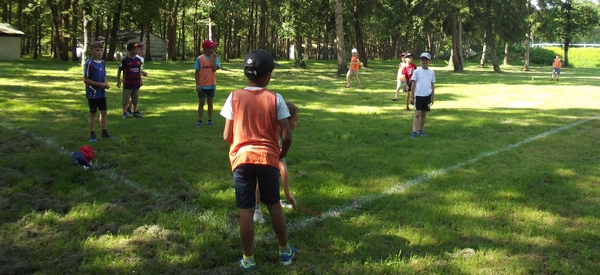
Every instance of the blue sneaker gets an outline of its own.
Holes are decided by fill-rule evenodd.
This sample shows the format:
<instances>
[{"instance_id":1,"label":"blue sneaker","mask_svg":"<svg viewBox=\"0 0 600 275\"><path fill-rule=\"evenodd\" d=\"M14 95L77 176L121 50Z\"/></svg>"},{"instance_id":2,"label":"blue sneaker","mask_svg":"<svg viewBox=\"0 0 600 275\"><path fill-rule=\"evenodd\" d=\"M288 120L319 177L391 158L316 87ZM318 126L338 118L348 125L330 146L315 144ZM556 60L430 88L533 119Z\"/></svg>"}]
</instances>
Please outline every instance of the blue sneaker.
<instances>
[{"instance_id":1,"label":"blue sneaker","mask_svg":"<svg viewBox=\"0 0 600 275\"><path fill-rule=\"evenodd\" d=\"M202 126L202 122L200 121L198 121L195 127L196 128L198 128Z\"/></svg>"},{"instance_id":2,"label":"blue sneaker","mask_svg":"<svg viewBox=\"0 0 600 275\"><path fill-rule=\"evenodd\" d=\"M427 137L427 136L421 129L418 133L419 135L423 137Z\"/></svg>"},{"instance_id":3,"label":"blue sneaker","mask_svg":"<svg viewBox=\"0 0 600 275\"><path fill-rule=\"evenodd\" d=\"M102 138L111 139L116 139L116 137L112 135L107 132L108 133L102 134L101 135Z\"/></svg>"},{"instance_id":4,"label":"blue sneaker","mask_svg":"<svg viewBox=\"0 0 600 275\"><path fill-rule=\"evenodd\" d=\"M91 134L89 140L89 142L94 143L98 142L97 141L97 137L96 134Z\"/></svg>"},{"instance_id":5,"label":"blue sneaker","mask_svg":"<svg viewBox=\"0 0 600 275\"><path fill-rule=\"evenodd\" d=\"M209 126L214 127L214 123L212 121L208 121L207 124Z\"/></svg>"},{"instance_id":6,"label":"blue sneaker","mask_svg":"<svg viewBox=\"0 0 600 275\"><path fill-rule=\"evenodd\" d=\"M247 273L251 272L256 266L256 263L247 263L243 258L239 260L238 260L237 264Z\"/></svg>"},{"instance_id":7,"label":"blue sneaker","mask_svg":"<svg viewBox=\"0 0 600 275\"><path fill-rule=\"evenodd\" d=\"M413 139L417 137L417 132L412 132L411 138L413 138Z\"/></svg>"},{"instance_id":8,"label":"blue sneaker","mask_svg":"<svg viewBox=\"0 0 600 275\"><path fill-rule=\"evenodd\" d=\"M298 250L293 246L290 244L288 244L289 248L289 252L285 253L283 253L280 251L279 250L280 260L281 262L284 266L291 265L292 261L292 259L295 255Z\"/></svg>"}]
</instances>

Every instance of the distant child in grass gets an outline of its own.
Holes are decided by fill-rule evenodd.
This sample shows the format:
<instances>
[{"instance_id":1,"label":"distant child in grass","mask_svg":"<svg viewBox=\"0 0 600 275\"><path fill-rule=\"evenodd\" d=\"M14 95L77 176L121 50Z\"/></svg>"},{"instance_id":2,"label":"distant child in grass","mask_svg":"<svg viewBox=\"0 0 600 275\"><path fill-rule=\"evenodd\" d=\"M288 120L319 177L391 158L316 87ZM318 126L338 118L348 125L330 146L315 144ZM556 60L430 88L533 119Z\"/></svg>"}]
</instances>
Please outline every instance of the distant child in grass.
<instances>
[{"instance_id":1,"label":"distant child in grass","mask_svg":"<svg viewBox=\"0 0 600 275\"><path fill-rule=\"evenodd\" d=\"M401 61L398 66L397 79L397 86L395 92L395 94L392 100L397 101L400 89L404 90L404 83L402 80L402 71L406 65L405 58L406 53L401 53ZM405 93L406 108L408 111L409 98L408 93Z\"/></svg>"},{"instance_id":2,"label":"distant child in grass","mask_svg":"<svg viewBox=\"0 0 600 275\"><path fill-rule=\"evenodd\" d=\"M148 74L143 68L145 61L144 55L145 53L145 44L142 42L138 42L137 45L138 50L137 51L136 57L140 59L141 60L141 64L140 69L142 76L148 76ZM131 100L130 99L129 104L127 110L127 114L129 115L133 115L132 111L133 105ZM143 87L143 78L141 78L141 80L140 89L142 85Z\"/></svg>"},{"instance_id":3,"label":"distant child in grass","mask_svg":"<svg viewBox=\"0 0 600 275\"><path fill-rule=\"evenodd\" d=\"M221 66L220 61L215 51L215 47L219 44L209 40L205 40L202 44L203 54L197 57L194 67L195 69L195 77L196 89L198 96L198 120L195 127L197 128L203 125L203 114L205 102L206 100L208 104L208 118L207 125L213 127L215 126L212 120L213 110L213 104L216 88L216 72Z\"/></svg>"},{"instance_id":4,"label":"distant child in grass","mask_svg":"<svg viewBox=\"0 0 600 275\"><path fill-rule=\"evenodd\" d=\"M553 61L553 68L551 81L554 80L555 75L558 82L559 80L560 72L562 65L562 61L559 54L558 53Z\"/></svg>"},{"instance_id":5,"label":"distant child in grass","mask_svg":"<svg viewBox=\"0 0 600 275\"><path fill-rule=\"evenodd\" d=\"M413 73L417 68L415 64L413 62L413 55L410 53L406 53L404 61L406 62L405 66L402 70L400 78L404 83L404 91L408 100L409 99L411 98L409 95L411 91L412 87L412 77ZM406 110L409 110L409 107L407 103L406 108Z\"/></svg>"},{"instance_id":6,"label":"distant child in grass","mask_svg":"<svg viewBox=\"0 0 600 275\"><path fill-rule=\"evenodd\" d=\"M296 209L296 201L294 197L291 193L289 189L289 179L287 171L287 165L283 157L279 162L279 167L281 182L284 192L289 204L282 200L281 201L282 207L288 207L291 205L292 208ZM299 109L292 103L286 101L286 105L290 113L290 117L288 117L288 121L290 130L294 130L298 124L298 117ZM258 187L256 190L256 200L255 210L253 218L253 222L264 223L265 220L260 207L260 192ZM281 131L280 133L280 142L281 140Z\"/></svg>"},{"instance_id":7,"label":"distant child in grass","mask_svg":"<svg viewBox=\"0 0 600 275\"><path fill-rule=\"evenodd\" d=\"M359 60L357 55L358 53L357 49L353 48L351 51L352 55L350 64L350 68L347 73L346 77L347 83L346 88L350 88L351 84L350 83L350 76L353 74L358 84L358 88L362 90L362 87L358 76L358 72L360 65L360 60Z\"/></svg>"},{"instance_id":8,"label":"distant child in grass","mask_svg":"<svg viewBox=\"0 0 600 275\"><path fill-rule=\"evenodd\" d=\"M412 75L411 104L414 104L415 112L413 120L413 131L411 137L415 139L418 135L427 136L423 131L426 119L427 112L430 111L430 107L434 102L434 94L435 72L428 67L431 61L431 55L426 52L421 54L420 59L421 67L415 70Z\"/></svg>"},{"instance_id":9,"label":"distant child in grass","mask_svg":"<svg viewBox=\"0 0 600 275\"><path fill-rule=\"evenodd\" d=\"M261 201L267 206L278 242L280 260L283 265L290 265L297 249L288 243L288 239L285 216L280 203L279 182L279 160L285 157L292 144L292 136L288 120L290 113L281 95L270 91L265 88L270 81L272 72L276 64L270 54L263 50L255 50L248 53L244 59L244 72L248 80L248 86L230 93L220 113L225 119L223 138L231 144L229 155L232 169L236 199L236 205L240 210L240 233L243 256L238 262L239 266L247 272L251 271L256 265L253 255L254 228L253 217L255 206L255 193L257 182L261 195ZM279 135L281 131L281 147L279 143Z\"/></svg>"},{"instance_id":10,"label":"distant child in grass","mask_svg":"<svg viewBox=\"0 0 600 275\"><path fill-rule=\"evenodd\" d=\"M110 87L106 80L106 74L105 63L101 58L103 50L103 43L96 41L89 44L89 53L91 57L85 61L83 75L83 82L85 83L86 91L86 98L88 99L89 113L88 120L90 131L90 136L89 141L93 143L97 142L97 136L95 130L95 119L97 111L100 110L99 121L102 129L101 138L111 138L112 136L108 133L107 126L107 111L106 90L110 88Z\"/></svg>"},{"instance_id":11,"label":"distant child in grass","mask_svg":"<svg viewBox=\"0 0 600 275\"><path fill-rule=\"evenodd\" d=\"M118 70L117 79L117 87L121 88L121 75L123 75L123 83L122 104L123 120L128 118L127 108L131 99L132 105L133 116L137 118L143 117L141 113L137 110L139 98L139 90L142 84L141 71L141 60L136 56L138 52L138 44L135 42L131 42L127 44L128 56L122 59Z\"/></svg>"}]
</instances>

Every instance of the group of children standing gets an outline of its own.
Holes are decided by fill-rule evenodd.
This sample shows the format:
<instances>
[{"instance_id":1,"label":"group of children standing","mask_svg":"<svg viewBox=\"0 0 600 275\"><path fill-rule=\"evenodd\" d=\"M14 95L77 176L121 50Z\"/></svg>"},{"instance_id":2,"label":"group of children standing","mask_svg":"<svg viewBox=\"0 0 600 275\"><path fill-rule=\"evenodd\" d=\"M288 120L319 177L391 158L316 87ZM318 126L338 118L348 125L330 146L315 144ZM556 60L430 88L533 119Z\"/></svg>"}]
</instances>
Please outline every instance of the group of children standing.
<instances>
[{"instance_id":1,"label":"group of children standing","mask_svg":"<svg viewBox=\"0 0 600 275\"><path fill-rule=\"evenodd\" d=\"M116 138L108 133L106 120L107 112L106 92L110 87L106 79L106 68L105 63L101 58L103 50L103 44L97 41L89 44L89 51L90 57L85 61L83 75L83 79L86 89L86 98L88 99L89 115L88 120L90 131L90 136L89 141L93 143L97 142L97 136L95 130L95 120L97 111L100 111L99 121L102 129L101 138ZM127 46L128 55L122 59L118 69L117 80L117 87L120 88L123 83L122 101L123 118L125 119L131 116L138 118L144 117L137 108L139 99L139 90L143 83L142 76L147 76L147 74L143 69L143 54L145 49L143 43L129 42ZM121 75L123 75L123 82L121 80Z\"/></svg>"},{"instance_id":2,"label":"group of children standing","mask_svg":"<svg viewBox=\"0 0 600 275\"><path fill-rule=\"evenodd\" d=\"M257 267L253 256L254 222L263 222L264 218L260 209L260 202L264 203L269 211L271 222L279 244L278 254L283 265L290 265L294 256L298 250L287 241L287 227L279 192L279 180L281 179L285 194L292 207L296 209L296 200L289 190L287 170L285 159L292 142L291 132L298 124L298 108L293 104L285 101L281 95L266 89L274 67L278 65L270 54L263 50L254 50L244 57L244 73L249 82L246 87L230 93L220 113L225 119L223 137L230 145L229 155L236 194L236 205L240 210L240 232L243 256L237 263L244 271L249 271ZM110 87L106 79L106 66L101 58L103 47L102 42L92 42L89 46L90 57L85 62L83 80L85 84L89 108L90 142L96 142L95 125L96 112L100 109L101 138L114 138L107 130L106 117L107 113L106 92ZM128 56L122 60L118 70L117 87L123 86L122 100L123 118L142 116L138 109L139 89L143 84L142 76L148 76L142 67L143 59L138 53L144 54L143 44L133 42L127 44ZM195 68L196 91L199 99L197 128L202 126L204 103L208 101L208 118L207 125L212 126L213 101L216 88L215 72L222 67L214 48L219 44L206 39L202 44L203 54L196 59ZM84 161L85 154L76 152L73 156L73 163L89 167L91 159Z\"/></svg>"},{"instance_id":3,"label":"group of children standing","mask_svg":"<svg viewBox=\"0 0 600 275\"><path fill-rule=\"evenodd\" d=\"M413 130L410 138L416 138L418 135L423 136L427 136L423 130L425 124L427 111L430 111L430 107L434 102L434 93L435 73L428 67L431 62L431 55L425 51L420 57L421 68L418 68L413 62L413 55L410 53L401 53L401 62L398 66L397 80L397 84L393 101L397 101L400 89L403 89L405 96L405 109L410 111L409 104L414 105L415 113L413 119ZM351 88L350 76L354 75L359 87L357 88L362 89L361 83L358 77L358 70L360 66L360 61L358 58L358 52L355 48L351 50L352 55L350 63L350 68L347 73L346 77L347 83L346 88Z\"/></svg>"}]
</instances>

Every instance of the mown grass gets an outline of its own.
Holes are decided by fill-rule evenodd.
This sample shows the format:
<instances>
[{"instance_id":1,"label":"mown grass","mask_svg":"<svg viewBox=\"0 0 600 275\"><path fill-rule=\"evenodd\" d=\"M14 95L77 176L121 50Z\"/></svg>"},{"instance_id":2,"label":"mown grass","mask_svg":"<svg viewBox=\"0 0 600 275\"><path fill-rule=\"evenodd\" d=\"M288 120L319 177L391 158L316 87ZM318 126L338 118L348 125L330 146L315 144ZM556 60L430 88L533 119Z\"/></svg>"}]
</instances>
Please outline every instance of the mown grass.
<instances>
[{"instance_id":1,"label":"mown grass","mask_svg":"<svg viewBox=\"0 0 600 275\"><path fill-rule=\"evenodd\" d=\"M309 70L296 70L286 61L276 71L269 87L300 107L300 122L287 160L292 189L301 209L285 210L290 229L290 242L301 250L290 269L279 266L275 243L269 223L256 226L256 274L594 274L600 272L600 198L597 139L600 130L597 68L563 69L560 82L550 82L550 67L535 67L523 73L520 66L502 66L504 73L496 74L469 64L465 73L453 73L443 63L433 64L437 73L436 100L426 126L427 138L410 139L412 112L402 110L404 104L390 101L395 87L396 61L369 61L370 68L360 71L364 89L344 89L345 79L335 75L336 63L325 61L308 61ZM151 63L146 66L149 74L141 91L140 109L146 113L143 119L121 120L119 108L120 91L115 84L117 63L107 63L110 78L108 126L116 140L102 140L92 145L96 152L97 169L86 172L70 165L70 153L88 142L87 109L79 65L49 61L0 62L0 274L241 274L234 261L241 256L238 220L227 153L228 145L221 138L223 119L217 114L229 91L246 85L238 61L224 62L224 69L218 73L218 89L215 100L215 127L195 129L197 98L193 88L193 63Z\"/></svg>"}]
</instances>

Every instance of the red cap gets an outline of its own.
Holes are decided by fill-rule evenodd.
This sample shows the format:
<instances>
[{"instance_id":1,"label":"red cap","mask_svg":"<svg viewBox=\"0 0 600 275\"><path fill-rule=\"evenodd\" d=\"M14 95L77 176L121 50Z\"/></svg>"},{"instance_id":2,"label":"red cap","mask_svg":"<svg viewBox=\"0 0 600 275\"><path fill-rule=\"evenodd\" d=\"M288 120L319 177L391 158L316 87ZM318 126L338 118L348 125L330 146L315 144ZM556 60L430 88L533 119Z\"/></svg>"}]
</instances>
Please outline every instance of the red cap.
<instances>
[{"instance_id":1,"label":"red cap","mask_svg":"<svg viewBox=\"0 0 600 275\"><path fill-rule=\"evenodd\" d=\"M202 43L202 47L203 49L212 48L216 47L218 44L217 42L214 42L210 40L206 40Z\"/></svg>"}]
</instances>

